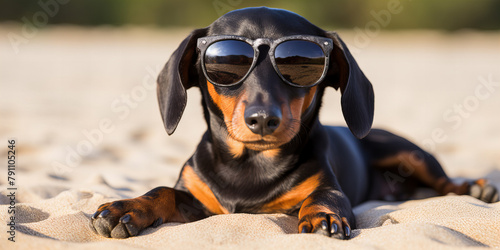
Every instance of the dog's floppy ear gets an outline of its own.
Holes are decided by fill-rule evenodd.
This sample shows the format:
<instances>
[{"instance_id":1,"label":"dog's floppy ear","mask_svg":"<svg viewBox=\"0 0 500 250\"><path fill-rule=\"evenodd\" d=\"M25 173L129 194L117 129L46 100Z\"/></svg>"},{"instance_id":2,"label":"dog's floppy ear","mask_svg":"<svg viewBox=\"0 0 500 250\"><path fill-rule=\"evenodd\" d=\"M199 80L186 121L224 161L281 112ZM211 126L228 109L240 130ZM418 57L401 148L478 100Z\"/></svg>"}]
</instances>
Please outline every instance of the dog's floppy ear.
<instances>
[{"instance_id":1,"label":"dog's floppy ear","mask_svg":"<svg viewBox=\"0 0 500 250\"><path fill-rule=\"evenodd\" d=\"M366 136L370 130L372 125L374 112L374 94L372 86L370 82L366 77L361 70L345 44L335 32L327 32L326 36L332 39L334 44L334 48L330 57L330 67L327 80L330 81L330 85L337 89L340 88L342 95L341 100L342 110L346 123L353 134L358 138L362 138Z\"/></svg>"},{"instance_id":2,"label":"dog's floppy ear","mask_svg":"<svg viewBox=\"0 0 500 250\"><path fill-rule=\"evenodd\" d=\"M197 71L195 67L197 58L196 49L197 38L205 36L207 29L196 29L189 36L185 38L179 46L173 53L161 72L157 80L157 95L161 114L166 131L170 135L174 132L180 120L187 102L187 97L186 90L189 88L198 84Z\"/></svg>"}]
</instances>

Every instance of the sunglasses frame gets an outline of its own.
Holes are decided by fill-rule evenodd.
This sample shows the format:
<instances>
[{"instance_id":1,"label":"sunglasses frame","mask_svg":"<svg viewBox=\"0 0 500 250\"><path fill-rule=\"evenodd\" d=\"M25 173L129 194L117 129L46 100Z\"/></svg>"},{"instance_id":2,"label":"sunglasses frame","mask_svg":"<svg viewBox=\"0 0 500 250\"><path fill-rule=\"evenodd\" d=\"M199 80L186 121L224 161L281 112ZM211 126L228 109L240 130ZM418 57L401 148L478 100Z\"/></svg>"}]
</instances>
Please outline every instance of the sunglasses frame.
<instances>
[{"instance_id":1,"label":"sunglasses frame","mask_svg":"<svg viewBox=\"0 0 500 250\"><path fill-rule=\"evenodd\" d=\"M325 79L329 67L330 54L333 49L333 43L332 39L324 37L308 35L297 35L282 37L278 39L260 38L256 39L252 39L240 36L228 35L222 35L218 36L210 36L198 38L197 43L197 49L201 56L201 66L206 79L213 84L222 87L228 87L237 85L244 81L253 70L255 68L260 51L259 51L258 47L262 45L269 45L269 52L268 54L275 71L283 81L290 85L295 87L306 88L315 86ZM316 44L322 49L325 56L325 60L323 72L320 78L312 84L304 86L288 81L281 73L276 63L275 54L275 48L282 43L291 40L299 40L312 42ZM254 55L252 63L248 71L241 79L234 83L230 84L220 84L211 80L208 76L205 66L205 56L207 48L214 43L225 40L233 40L242 41L250 45L254 51Z\"/></svg>"}]
</instances>

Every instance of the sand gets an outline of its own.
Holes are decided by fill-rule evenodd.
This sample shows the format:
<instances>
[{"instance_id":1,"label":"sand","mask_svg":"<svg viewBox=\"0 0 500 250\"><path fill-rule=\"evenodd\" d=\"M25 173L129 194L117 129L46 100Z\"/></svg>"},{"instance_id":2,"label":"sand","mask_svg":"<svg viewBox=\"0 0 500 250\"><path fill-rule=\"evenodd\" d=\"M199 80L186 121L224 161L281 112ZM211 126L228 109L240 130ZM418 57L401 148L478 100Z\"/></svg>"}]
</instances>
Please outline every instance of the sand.
<instances>
[{"instance_id":1,"label":"sand","mask_svg":"<svg viewBox=\"0 0 500 250\"><path fill-rule=\"evenodd\" d=\"M182 224L165 224L157 228L147 230L137 237L121 240L108 239L95 235L88 226L89 219L99 205L107 201L138 196L157 186L174 184L181 166L193 152L206 126L202 116L199 91L195 89L188 90L188 106L175 134L169 137L164 130L156 101L155 78L164 63L189 30L160 30L129 27L119 29L106 27L87 29L69 26L43 29L14 48L8 39L9 34L22 35L22 26L2 25L0 31L0 134L2 160L0 171L0 242L3 249L157 248L204 249L306 248L310 249L339 248L416 248L443 249L476 246L500 247L500 203L486 204L471 197L451 195L403 202L370 201L354 208L358 224L351 240L341 241L317 235L298 235L296 218L278 214L261 215L239 214L214 216L194 223ZM430 31L381 33L360 43L359 35L350 31L338 31L374 86L376 98L375 125L403 135L436 154L448 174L457 180L486 177L500 189L500 117L497 112L500 105L500 33L482 33L469 31L447 34ZM339 103L340 94L330 89L325 97L321 117L323 124L344 125ZM16 161L14 186L8 183L7 148L10 139L15 139ZM8 241L10 192L15 192L15 242Z\"/></svg>"}]
</instances>

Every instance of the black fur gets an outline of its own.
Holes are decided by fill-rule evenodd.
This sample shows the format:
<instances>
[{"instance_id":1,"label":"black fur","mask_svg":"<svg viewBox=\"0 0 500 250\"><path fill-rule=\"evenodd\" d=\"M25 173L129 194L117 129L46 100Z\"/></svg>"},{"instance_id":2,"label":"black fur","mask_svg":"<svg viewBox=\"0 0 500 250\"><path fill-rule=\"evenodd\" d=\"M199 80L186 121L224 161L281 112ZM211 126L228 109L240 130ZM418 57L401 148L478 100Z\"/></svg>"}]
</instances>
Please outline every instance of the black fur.
<instances>
[{"instance_id":1,"label":"black fur","mask_svg":"<svg viewBox=\"0 0 500 250\"><path fill-rule=\"evenodd\" d=\"M139 198L104 204L92 218L91 225L99 234L110 237L126 237L135 235L146 226L171 221L190 222L217 213L261 213L278 212L293 215L299 214L299 232L313 232L344 239L349 238L356 222L351 207L367 200L389 197L408 197L412 183L433 188L439 193L455 192L461 194L469 194L468 184L456 185L450 181L434 157L408 141L386 131L375 129L370 132L374 109L374 96L371 83L363 73L345 44L335 32L324 31L297 14L284 10L261 7L238 10L226 14L207 27L193 31L172 55L158 78L158 97L161 114L167 133L172 134L181 118L187 99L186 90L191 87L198 87L202 93L204 113L208 128L192 157L187 161L174 188L160 187ZM334 44L327 76L316 88L297 88L284 83L274 70L263 46L257 65L243 83L230 87L209 86L201 70L199 54L196 49L197 38L217 35L237 35L252 39L263 38L275 39L292 35L311 35L331 38ZM263 109L287 107L294 101L310 95L312 90L316 92L311 104L302 110L299 118L289 119L290 127L299 126L296 133L287 141L278 145L261 143L261 148L239 141L235 145L245 145L235 154L229 127L220 105L239 105L239 103L226 103L216 102L214 95L231 98L245 95L245 109L257 105ZM317 119L324 91L328 86L337 89L342 93L341 106L348 128L324 126ZM489 202L499 199L496 191L481 195L482 188L489 191L491 187L479 181L479 193L475 196ZM133 207L137 210L150 212L135 216L126 215L130 211L118 208ZM293 197L302 197L300 201L275 203L288 194ZM399 166L411 170L411 175L397 176ZM156 207L167 199L172 200L171 207ZM286 128L285 133L293 133L292 128ZM199 185L190 189L189 183ZM127 233L124 228L134 229ZM388 181L387 176L394 178Z\"/></svg>"}]
</instances>

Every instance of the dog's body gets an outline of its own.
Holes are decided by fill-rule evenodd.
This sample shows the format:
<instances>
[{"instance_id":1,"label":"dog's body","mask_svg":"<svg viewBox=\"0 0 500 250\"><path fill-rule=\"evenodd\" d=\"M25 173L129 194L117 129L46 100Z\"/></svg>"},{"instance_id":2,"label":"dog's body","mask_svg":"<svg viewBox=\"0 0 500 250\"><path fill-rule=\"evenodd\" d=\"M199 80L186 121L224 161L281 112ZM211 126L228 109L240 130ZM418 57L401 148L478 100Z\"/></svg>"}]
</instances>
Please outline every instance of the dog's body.
<instances>
[{"instance_id":1,"label":"dog's body","mask_svg":"<svg viewBox=\"0 0 500 250\"><path fill-rule=\"evenodd\" d=\"M284 213L299 216L299 233L313 232L339 238L349 238L355 222L351 207L369 199L407 199L414 188L420 186L432 187L440 196L449 193L470 194L490 203L498 199L497 191L483 180L457 185L452 183L433 156L406 140L383 130L370 130L373 118L373 92L371 84L361 71L345 45L336 33L323 31L296 14L282 10L263 8L248 8L231 12L220 18L207 28L195 30L183 41L167 63L158 80L158 95L162 116L168 133L173 134L186 103L186 89L195 86L200 88L203 98L204 114L208 128L194 154L186 163L174 188L159 187L138 198L103 204L92 217L91 226L98 233L107 237L122 238L136 235L144 228L167 222L191 222L214 214L235 213ZM261 53L256 66L242 83L232 87L220 87L209 82L203 75L195 46L198 38L217 35L236 35L252 39L265 38L274 39L294 35L311 35L331 38L334 44L328 74L320 84L309 88L299 88L285 84L275 72L266 53ZM322 96L328 85L342 91L342 110L349 128L324 126L317 120ZM269 117L275 117L275 123L262 123ZM252 125L246 120L253 116ZM267 50L264 45L258 50Z\"/></svg>"}]
</instances>

